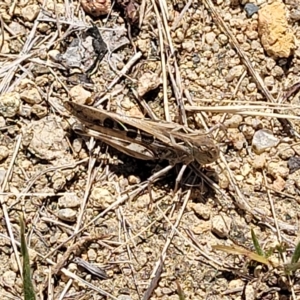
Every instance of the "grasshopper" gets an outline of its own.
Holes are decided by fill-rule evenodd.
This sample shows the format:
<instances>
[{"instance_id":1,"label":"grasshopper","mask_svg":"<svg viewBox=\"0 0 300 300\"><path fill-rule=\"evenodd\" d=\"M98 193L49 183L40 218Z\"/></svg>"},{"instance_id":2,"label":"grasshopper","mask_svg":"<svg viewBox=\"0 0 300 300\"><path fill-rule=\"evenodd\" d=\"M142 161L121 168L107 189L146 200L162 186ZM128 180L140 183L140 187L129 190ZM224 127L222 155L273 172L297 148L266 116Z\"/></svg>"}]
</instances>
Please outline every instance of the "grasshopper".
<instances>
[{"instance_id":1,"label":"grasshopper","mask_svg":"<svg viewBox=\"0 0 300 300\"><path fill-rule=\"evenodd\" d=\"M202 165L211 163L217 160L219 156L219 149L210 135L200 130L192 130L187 127L172 122L158 121L131 117L100 109L68 101L64 103L65 108L75 116L81 123L73 126L74 131L79 134L85 136L93 137L101 140L107 144L128 155L139 159L146 160L165 159L169 161L172 166L180 162L186 165L194 161Z\"/></svg>"}]
</instances>

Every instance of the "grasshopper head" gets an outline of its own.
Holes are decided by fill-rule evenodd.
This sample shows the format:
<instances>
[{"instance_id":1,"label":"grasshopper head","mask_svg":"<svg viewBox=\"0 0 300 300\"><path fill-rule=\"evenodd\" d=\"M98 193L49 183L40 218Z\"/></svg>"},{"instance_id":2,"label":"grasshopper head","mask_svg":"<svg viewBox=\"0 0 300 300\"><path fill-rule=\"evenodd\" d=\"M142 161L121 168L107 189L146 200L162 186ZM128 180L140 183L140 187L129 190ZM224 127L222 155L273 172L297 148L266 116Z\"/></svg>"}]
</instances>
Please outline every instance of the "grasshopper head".
<instances>
[{"instance_id":1,"label":"grasshopper head","mask_svg":"<svg viewBox=\"0 0 300 300\"><path fill-rule=\"evenodd\" d=\"M212 139L208 138L203 138L202 137L201 142L197 143L197 145L193 145L193 154L194 158L199 164L203 165L215 162L219 157L219 150L218 146L214 143Z\"/></svg>"}]
</instances>

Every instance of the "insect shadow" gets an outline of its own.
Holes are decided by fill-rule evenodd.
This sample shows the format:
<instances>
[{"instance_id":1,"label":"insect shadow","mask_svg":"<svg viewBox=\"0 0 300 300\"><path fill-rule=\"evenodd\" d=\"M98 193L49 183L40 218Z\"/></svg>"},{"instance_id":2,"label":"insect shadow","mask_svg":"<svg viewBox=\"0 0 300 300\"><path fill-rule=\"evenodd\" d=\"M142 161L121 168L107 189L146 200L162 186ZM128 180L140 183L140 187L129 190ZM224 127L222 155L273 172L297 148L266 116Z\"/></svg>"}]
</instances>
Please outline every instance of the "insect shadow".
<instances>
[{"instance_id":1,"label":"insect shadow","mask_svg":"<svg viewBox=\"0 0 300 300\"><path fill-rule=\"evenodd\" d=\"M155 173L169 166L169 162L166 160L142 160L128 156L125 154L113 148L109 148L108 152L112 155L117 156L121 163L109 166L111 171L118 176L122 176L127 178L131 175L138 177L143 182L148 180ZM201 201L207 196L214 197L214 190L208 187L202 178L188 167L185 171L182 179L179 183L179 187L183 193L184 192L192 187L192 192L191 196L192 200ZM154 186L168 193L174 191L176 184L176 180L183 164L178 163L170 170L158 179L154 184ZM217 183L218 177L214 170L204 168L200 170L212 180Z\"/></svg>"},{"instance_id":2,"label":"insect shadow","mask_svg":"<svg viewBox=\"0 0 300 300\"><path fill-rule=\"evenodd\" d=\"M100 154L90 154L97 160L97 164L108 164L111 172L119 177L121 176L127 178L132 175L140 179L141 182L148 181L151 176L170 165L169 161L165 160L143 160L129 156L112 147L107 146L106 144L98 140L96 145L100 145ZM189 166L185 171L180 182L177 183L182 192L184 192L188 189L192 188L192 198L198 199L208 196L213 196L215 190L208 188L202 177L198 175L200 173L194 171ZM151 184L168 193L173 191L176 185L176 180L183 164L178 163L171 169L157 180ZM203 172L211 179L215 182L217 182L217 174L211 170L196 165L196 169ZM79 138L74 132L71 132L69 137L72 143L73 138ZM116 160L103 159L103 154L106 153L106 157L117 158ZM89 152L87 145L83 142L83 147ZM87 142L89 138L82 137Z\"/></svg>"}]
</instances>

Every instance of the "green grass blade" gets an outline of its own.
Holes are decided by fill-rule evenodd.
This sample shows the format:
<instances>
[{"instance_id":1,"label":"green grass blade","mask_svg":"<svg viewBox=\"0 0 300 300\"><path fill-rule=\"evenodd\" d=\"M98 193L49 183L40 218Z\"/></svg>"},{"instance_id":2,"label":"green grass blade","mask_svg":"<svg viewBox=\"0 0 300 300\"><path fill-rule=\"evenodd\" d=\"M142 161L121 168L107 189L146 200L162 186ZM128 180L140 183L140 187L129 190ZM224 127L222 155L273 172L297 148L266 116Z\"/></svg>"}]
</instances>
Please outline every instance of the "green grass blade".
<instances>
[{"instance_id":1,"label":"green grass blade","mask_svg":"<svg viewBox=\"0 0 300 300\"><path fill-rule=\"evenodd\" d=\"M298 262L296 263L289 263L284 265L284 270L285 274L292 275L289 273L294 272L300 269L300 263Z\"/></svg>"},{"instance_id":2,"label":"green grass blade","mask_svg":"<svg viewBox=\"0 0 300 300\"><path fill-rule=\"evenodd\" d=\"M26 243L25 236L25 225L24 220L22 215L20 215L19 218L20 226L21 246L21 251L23 258L23 281L24 299L27 300L36 300L34 288L31 280L30 263L29 255Z\"/></svg>"},{"instance_id":3,"label":"green grass blade","mask_svg":"<svg viewBox=\"0 0 300 300\"><path fill-rule=\"evenodd\" d=\"M296 246L291 260L291 264L297 263L300 257L300 241Z\"/></svg>"},{"instance_id":4,"label":"green grass blade","mask_svg":"<svg viewBox=\"0 0 300 300\"><path fill-rule=\"evenodd\" d=\"M265 253L264 252L260 246L260 245L253 229L251 227L251 235L253 244L255 248L257 254L263 257L265 257Z\"/></svg>"}]
</instances>

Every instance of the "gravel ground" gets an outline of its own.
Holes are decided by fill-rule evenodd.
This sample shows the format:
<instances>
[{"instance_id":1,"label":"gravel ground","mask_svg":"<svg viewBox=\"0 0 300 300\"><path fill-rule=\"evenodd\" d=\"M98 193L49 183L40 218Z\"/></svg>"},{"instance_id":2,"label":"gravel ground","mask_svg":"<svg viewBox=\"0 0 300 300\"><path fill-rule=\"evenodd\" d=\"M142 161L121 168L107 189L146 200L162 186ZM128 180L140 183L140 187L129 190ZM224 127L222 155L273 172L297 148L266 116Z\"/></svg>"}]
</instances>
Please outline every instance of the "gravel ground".
<instances>
[{"instance_id":1,"label":"gravel ground","mask_svg":"<svg viewBox=\"0 0 300 300\"><path fill-rule=\"evenodd\" d=\"M65 2L27 0L16 2L0 2L1 39L0 50L0 181L1 185L0 270L0 299L21 299L22 293L19 214L23 213L26 224L26 236L30 253L32 276L38 299L282 299L300 299L299 271L286 272L298 241L298 221L300 214L300 162L299 127L300 13L298 0L276 1L255 0L209 1L150 1L118 0L114 2ZM186 169L175 192L176 179L180 171L181 163L148 186L148 178L169 165L168 161L137 159L95 140L76 134L72 125L76 119L64 108L64 102L69 100L134 117L157 118L178 124L187 124L192 131L201 130L219 147L219 158L214 162L200 167L196 162ZM270 256L255 254L254 240L251 229L261 246ZM203 135L196 135L197 143L205 147ZM170 141L179 127L169 129Z\"/></svg>"}]
</instances>

